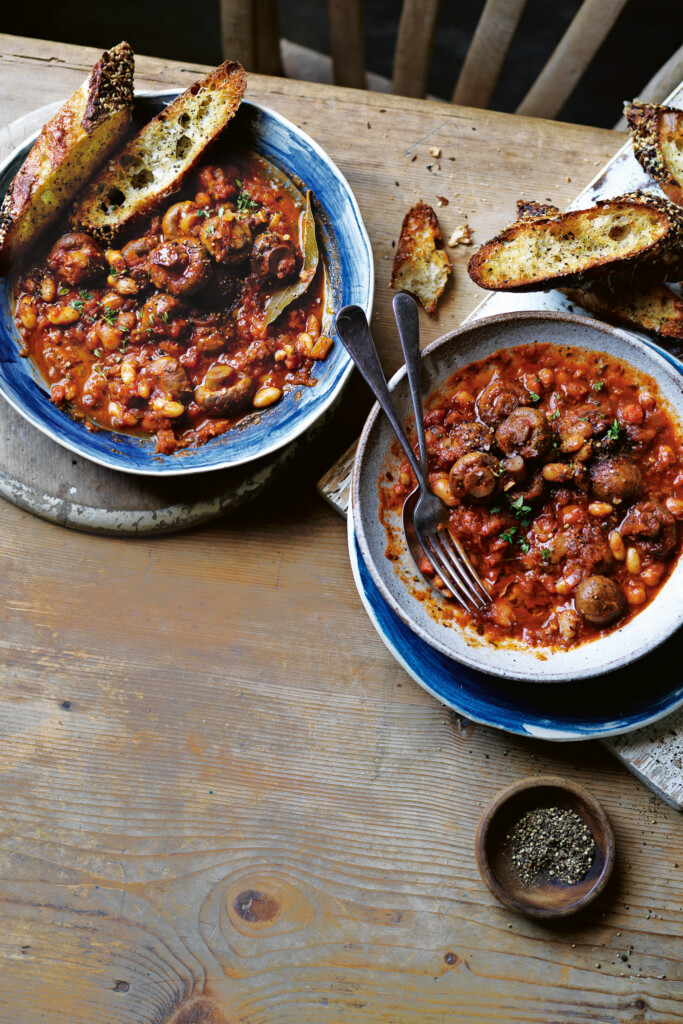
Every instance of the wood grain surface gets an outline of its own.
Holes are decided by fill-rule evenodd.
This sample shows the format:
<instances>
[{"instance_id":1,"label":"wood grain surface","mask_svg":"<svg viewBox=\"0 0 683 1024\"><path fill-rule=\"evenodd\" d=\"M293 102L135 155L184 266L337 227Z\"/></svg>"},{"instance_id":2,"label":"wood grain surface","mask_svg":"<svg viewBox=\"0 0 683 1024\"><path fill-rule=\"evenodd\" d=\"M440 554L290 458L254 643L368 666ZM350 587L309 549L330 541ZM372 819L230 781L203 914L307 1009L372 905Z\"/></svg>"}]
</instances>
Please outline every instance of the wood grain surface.
<instances>
[{"instance_id":1,"label":"wood grain surface","mask_svg":"<svg viewBox=\"0 0 683 1024\"><path fill-rule=\"evenodd\" d=\"M683 889L680 815L658 801L597 744L558 746L514 738L462 723L418 688L392 660L369 624L352 584L342 520L314 494L314 481L352 439L370 402L357 385L329 430L271 495L226 519L186 534L154 538L97 537L61 529L0 500L0 580L4 620L0 643L0 815L0 1024L333 1024L337 1022L567 1024L590 1022L683 1022ZM511 217L522 180L527 194L566 202L621 142L609 133L413 101L254 77L250 92L300 123L326 148L351 180L376 249L378 277L375 328L388 371L401 361L390 327L389 259L405 208L417 198L451 197L439 214L446 234L468 213L478 239L486 237ZM563 775L586 786L604 805L616 830L617 864L609 888L583 917L544 927L497 905L478 875L472 850L478 817L487 801L506 783L540 772ZM8 120L72 91L96 51L2 37L2 117ZM455 281L437 321L424 323L425 342L465 316L477 300L463 273L464 253L454 251ZM186 84L200 69L140 58L137 85ZM441 171L427 170L429 145L442 146Z\"/></svg>"}]
</instances>

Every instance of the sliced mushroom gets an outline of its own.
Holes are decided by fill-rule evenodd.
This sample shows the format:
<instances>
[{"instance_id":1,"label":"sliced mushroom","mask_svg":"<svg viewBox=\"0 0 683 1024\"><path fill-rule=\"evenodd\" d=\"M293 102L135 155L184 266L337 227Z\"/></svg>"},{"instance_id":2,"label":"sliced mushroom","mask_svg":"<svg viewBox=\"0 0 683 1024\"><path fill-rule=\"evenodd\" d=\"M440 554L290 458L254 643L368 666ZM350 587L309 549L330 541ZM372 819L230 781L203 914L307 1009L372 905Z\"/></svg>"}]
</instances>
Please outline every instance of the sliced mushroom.
<instances>
[{"instance_id":1,"label":"sliced mushroom","mask_svg":"<svg viewBox=\"0 0 683 1024\"><path fill-rule=\"evenodd\" d=\"M166 396L175 400L180 400L191 393L192 387L188 377L184 369L176 359L170 356L163 356L154 360L148 367L148 372L154 379L158 387L164 392Z\"/></svg>"},{"instance_id":2,"label":"sliced mushroom","mask_svg":"<svg viewBox=\"0 0 683 1024\"><path fill-rule=\"evenodd\" d=\"M493 431L486 424L474 421L457 424L449 430L449 446L454 452L457 459L471 451L477 450L481 452L489 451L494 441Z\"/></svg>"},{"instance_id":3,"label":"sliced mushroom","mask_svg":"<svg viewBox=\"0 0 683 1024\"><path fill-rule=\"evenodd\" d=\"M523 386L513 382L494 379L479 395L477 399L477 410L481 419L490 426L495 427L502 423L516 407L529 405L531 400L529 394Z\"/></svg>"},{"instance_id":4,"label":"sliced mushroom","mask_svg":"<svg viewBox=\"0 0 683 1024\"><path fill-rule=\"evenodd\" d=\"M533 408L521 406L513 410L499 427L496 432L496 441L503 452L507 455L517 454L524 458L538 458L549 450L552 439L552 432L546 417L542 411Z\"/></svg>"},{"instance_id":5,"label":"sliced mushroom","mask_svg":"<svg viewBox=\"0 0 683 1024\"><path fill-rule=\"evenodd\" d=\"M451 491L455 497L463 498L467 497L478 502L485 502L494 497L498 492L501 480L501 472L498 460L493 456L487 453L475 451L461 456L453 465L449 474L449 484Z\"/></svg>"},{"instance_id":6,"label":"sliced mushroom","mask_svg":"<svg viewBox=\"0 0 683 1024\"><path fill-rule=\"evenodd\" d=\"M107 267L103 248L88 235L80 232L71 232L60 237L51 249L47 259L48 267L62 280L73 287L91 282L105 271Z\"/></svg>"},{"instance_id":7,"label":"sliced mushroom","mask_svg":"<svg viewBox=\"0 0 683 1024\"><path fill-rule=\"evenodd\" d=\"M194 396L196 403L210 415L217 417L225 417L236 414L250 405L255 388L252 378L248 376L239 376L232 367L216 363L207 372L202 383L195 389Z\"/></svg>"}]
</instances>

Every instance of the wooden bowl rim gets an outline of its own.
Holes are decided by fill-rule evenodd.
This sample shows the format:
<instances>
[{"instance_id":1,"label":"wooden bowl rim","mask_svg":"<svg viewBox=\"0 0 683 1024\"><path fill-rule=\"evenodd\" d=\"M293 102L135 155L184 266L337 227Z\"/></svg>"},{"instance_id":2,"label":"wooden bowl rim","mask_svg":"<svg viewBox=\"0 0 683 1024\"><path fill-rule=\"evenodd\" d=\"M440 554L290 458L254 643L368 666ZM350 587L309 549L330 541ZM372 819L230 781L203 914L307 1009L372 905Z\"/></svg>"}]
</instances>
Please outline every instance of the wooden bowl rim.
<instances>
[{"instance_id":1,"label":"wooden bowl rim","mask_svg":"<svg viewBox=\"0 0 683 1024\"><path fill-rule=\"evenodd\" d=\"M530 917L546 919L556 919L573 915L596 899L605 888L613 870L615 858L615 839L612 825L600 802L581 785L570 780L554 775L530 776L514 782L499 792L484 809L478 823L475 841L475 854L478 868L485 883L494 896L507 907ZM570 793L584 803L594 815L605 841L604 866L593 887L574 902L557 908L541 907L510 896L499 883L492 870L487 853L486 844L489 828L495 816L502 807L519 794L528 790L553 787Z\"/></svg>"}]
</instances>

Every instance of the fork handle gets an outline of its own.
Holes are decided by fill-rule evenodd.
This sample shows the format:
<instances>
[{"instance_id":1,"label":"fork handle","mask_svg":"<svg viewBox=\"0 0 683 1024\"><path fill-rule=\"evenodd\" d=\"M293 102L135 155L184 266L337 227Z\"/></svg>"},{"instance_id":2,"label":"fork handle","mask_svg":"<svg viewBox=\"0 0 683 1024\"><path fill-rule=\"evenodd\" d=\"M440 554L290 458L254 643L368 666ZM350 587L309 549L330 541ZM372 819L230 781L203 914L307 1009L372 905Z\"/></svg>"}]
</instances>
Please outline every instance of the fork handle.
<instances>
[{"instance_id":1,"label":"fork handle","mask_svg":"<svg viewBox=\"0 0 683 1024\"><path fill-rule=\"evenodd\" d=\"M366 316L362 308L356 305L349 305L342 308L335 317L335 325L341 341L369 386L391 425L421 486L427 487L421 466L407 437L396 411L382 370Z\"/></svg>"},{"instance_id":2,"label":"fork handle","mask_svg":"<svg viewBox=\"0 0 683 1024\"><path fill-rule=\"evenodd\" d=\"M393 299L392 305L402 347L410 389L415 419L415 429L417 434L422 470L425 477L428 471L428 457L423 418L420 377L419 318L417 304L411 296L404 292L396 295Z\"/></svg>"}]
</instances>

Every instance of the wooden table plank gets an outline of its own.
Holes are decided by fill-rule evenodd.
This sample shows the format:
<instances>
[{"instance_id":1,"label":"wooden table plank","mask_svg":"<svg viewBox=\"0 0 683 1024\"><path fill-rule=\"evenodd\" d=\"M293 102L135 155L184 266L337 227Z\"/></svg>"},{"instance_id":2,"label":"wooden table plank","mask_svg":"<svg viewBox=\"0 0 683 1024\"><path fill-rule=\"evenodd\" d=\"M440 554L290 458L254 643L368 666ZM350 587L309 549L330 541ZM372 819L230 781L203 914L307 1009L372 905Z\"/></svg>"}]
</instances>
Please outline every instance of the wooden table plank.
<instances>
[{"instance_id":1,"label":"wooden table plank","mask_svg":"<svg viewBox=\"0 0 683 1024\"><path fill-rule=\"evenodd\" d=\"M375 634L354 591L341 520L314 495L313 482L356 429L368 403L358 387L333 428L275 494L226 520L184 535L140 540L95 537L64 531L0 501L0 581L5 620L0 640L0 772L0 914L0 1023L255 1024L355 1021L538 1024L586 1021L683 1022L683 886L679 819L595 744L552 746L462 725L401 672ZM608 133L286 82L253 79L249 89L308 129L350 176L377 249L378 287L376 330L389 369L400 361L388 322L387 264L404 209L419 194L433 199L438 185L425 169L427 136L456 156L453 185L480 238L504 223L525 174L528 193L565 201L620 141ZM553 928L524 920L497 905L476 872L472 843L479 813L501 785L536 772L555 772L584 783L603 802L615 826L619 861L609 890L583 916ZM91 51L3 37L0 64L3 119L71 91L92 56ZM466 314L472 301L458 252L455 285L437 322L424 325L429 339ZM194 70L140 58L145 85L190 81ZM457 221L455 199L443 217L445 230Z\"/></svg>"}]
</instances>

